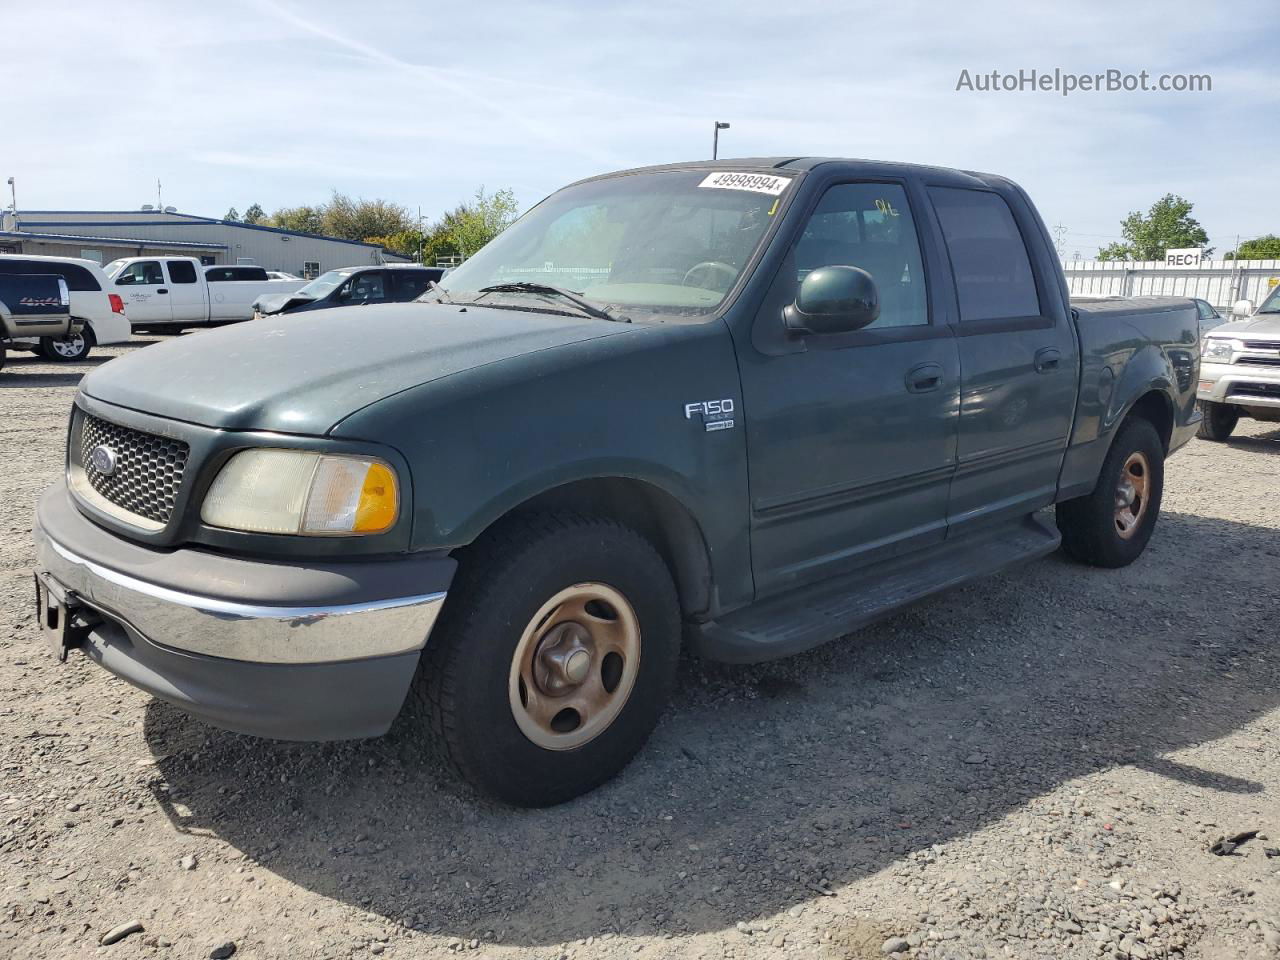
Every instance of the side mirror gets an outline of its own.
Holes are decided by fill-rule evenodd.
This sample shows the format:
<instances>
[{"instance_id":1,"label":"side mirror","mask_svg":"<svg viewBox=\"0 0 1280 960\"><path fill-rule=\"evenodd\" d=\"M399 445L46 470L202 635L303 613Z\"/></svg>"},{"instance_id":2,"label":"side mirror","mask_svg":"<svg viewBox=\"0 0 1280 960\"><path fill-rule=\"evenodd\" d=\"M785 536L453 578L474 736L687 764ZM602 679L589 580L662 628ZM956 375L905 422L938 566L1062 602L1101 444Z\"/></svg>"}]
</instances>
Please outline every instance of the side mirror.
<instances>
[{"instance_id":1,"label":"side mirror","mask_svg":"<svg viewBox=\"0 0 1280 960\"><path fill-rule=\"evenodd\" d=\"M1231 316L1238 318L1247 318L1253 315L1255 311L1255 306L1252 300L1242 299L1235 302L1231 309Z\"/></svg>"},{"instance_id":2,"label":"side mirror","mask_svg":"<svg viewBox=\"0 0 1280 960\"><path fill-rule=\"evenodd\" d=\"M800 334L831 334L857 331L873 323L879 316L879 298L875 281L867 271L848 265L832 265L813 270L801 282L795 303L783 309L784 324L788 330Z\"/></svg>"}]
</instances>

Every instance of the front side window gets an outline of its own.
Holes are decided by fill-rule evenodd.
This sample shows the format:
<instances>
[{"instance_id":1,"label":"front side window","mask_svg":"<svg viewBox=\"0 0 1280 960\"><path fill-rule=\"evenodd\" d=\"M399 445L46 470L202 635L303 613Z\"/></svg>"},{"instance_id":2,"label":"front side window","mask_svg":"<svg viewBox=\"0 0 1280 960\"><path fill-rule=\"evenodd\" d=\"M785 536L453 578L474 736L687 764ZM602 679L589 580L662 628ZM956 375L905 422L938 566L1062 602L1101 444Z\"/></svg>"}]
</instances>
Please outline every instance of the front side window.
<instances>
[{"instance_id":1,"label":"front side window","mask_svg":"<svg viewBox=\"0 0 1280 960\"><path fill-rule=\"evenodd\" d=\"M355 275L349 280L344 288L339 294L339 299L344 302L359 303L378 301L385 299L384 277L381 271L367 271Z\"/></svg>"},{"instance_id":2,"label":"front side window","mask_svg":"<svg viewBox=\"0 0 1280 960\"><path fill-rule=\"evenodd\" d=\"M1030 317L1040 315L1040 305L1026 245L1006 201L996 193L968 189L931 187L929 193L943 232L954 276L962 322Z\"/></svg>"},{"instance_id":3,"label":"front side window","mask_svg":"<svg viewBox=\"0 0 1280 960\"><path fill-rule=\"evenodd\" d=\"M865 270L875 280L880 302L879 318L866 329L923 325L929 322L924 274L918 236L904 188L894 183L847 183L830 187L815 208L782 268L785 281L793 281L795 289L784 296L787 303L794 299L800 283L812 271L824 266L847 265Z\"/></svg>"},{"instance_id":4,"label":"front side window","mask_svg":"<svg viewBox=\"0 0 1280 960\"><path fill-rule=\"evenodd\" d=\"M1263 302L1258 312L1263 313L1280 313L1280 286L1276 286Z\"/></svg>"},{"instance_id":5,"label":"front side window","mask_svg":"<svg viewBox=\"0 0 1280 960\"><path fill-rule=\"evenodd\" d=\"M568 187L549 197L439 282L452 299L462 301L483 297L484 304L518 298L520 304L558 310L563 306L537 293L502 292L482 293L488 287L516 283L553 285L607 307L615 307L633 320L695 318L712 313L733 287L757 248L792 182L793 176L708 170L668 171L616 176Z\"/></svg>"},{"instance_id":6,"label":"front side window","mask_svg":"<svg viewBox=\"0 0 1280 960\"><path fill-rule=\"evenodd\" d=\"M164 283L161 265L159 261L138 261L123 267L116 276L115 281L117 285L159 285Z\"/></svg>"}]
</instances>

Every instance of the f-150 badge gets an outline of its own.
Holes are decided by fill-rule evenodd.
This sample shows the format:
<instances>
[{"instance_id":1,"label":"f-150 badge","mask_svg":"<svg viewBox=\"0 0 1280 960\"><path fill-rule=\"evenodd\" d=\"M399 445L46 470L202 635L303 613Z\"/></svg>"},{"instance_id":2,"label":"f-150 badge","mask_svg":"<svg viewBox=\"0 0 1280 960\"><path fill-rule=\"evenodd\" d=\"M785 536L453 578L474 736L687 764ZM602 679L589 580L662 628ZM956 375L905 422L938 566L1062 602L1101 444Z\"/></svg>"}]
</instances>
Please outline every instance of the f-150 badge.
<instances>
[{"instance_id":1,"label":"f-150 badge","mask_svg":"<svg viewBox=\"0 0 1280 960\"><path fill-rule=\"evenodd\" d=\"M686 419L690 420L696 415L700 416L704 424L704 429L708 432L731 429L736 425L733 416L735 405L733 398L718 399L686 403L684 409Z\"/></svg>"}]
</instances>

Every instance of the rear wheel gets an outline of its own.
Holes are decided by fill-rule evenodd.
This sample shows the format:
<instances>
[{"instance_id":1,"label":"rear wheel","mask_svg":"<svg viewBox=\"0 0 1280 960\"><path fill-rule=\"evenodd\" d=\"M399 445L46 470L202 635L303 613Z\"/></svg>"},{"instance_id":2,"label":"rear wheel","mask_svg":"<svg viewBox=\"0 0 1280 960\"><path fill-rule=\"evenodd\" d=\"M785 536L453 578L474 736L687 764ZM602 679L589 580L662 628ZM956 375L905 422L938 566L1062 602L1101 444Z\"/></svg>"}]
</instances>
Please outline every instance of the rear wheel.
<instances>
[{"instance_id":1,"label":"rear wheel","mask_svg":"<svg viewBox=\"0 0 1280 960\"><path fill-rule=\"evenodd\" d=\"M565 801L593 789L623 768L645 742L660 716L674 679L680 643L680 619L673 579L655 548L637 533L612 521L552 513L516 519L465 552L439 624L427 644L411 704L445 758L474 786L512 804L541 807Z\"/></svg>"},{"instance_id":2,"label":"rear wheel","mask_svg":"<svg viewBox=\"0 0 1280 960\"><path fill-rule=\"evenodd\" d=\"M1221 442L1228 439L1237 425L1240 418L1239 408L1234 405L1207 401L1197 401L1203 418L1197 431L1197 436L1204 439Z\"/></svg>"},{"instance_id":3,"label":"rear wheel","mask_svg":"<svg viewBox=\"0 0 1280 960\"><path fill-rule=\"evenodd\" d=\"M7 357L6 348L4 344L0 343L0 369L4 369L3 368Z\"/></svg>"},{"instance_id":4,"label":"rear wheel","mask_svg":"<svg viewBox=\"0 0 1280 960\"><path fill-rule=\"evenodd\" d=\"M1143 419L1129 419L1119 430L1103 463L1095 489L1089 494L1057 505L1056 517L1064 551L1074 559L1097 566L1116 567L1128 565L1140 556L1152 535L1159 513L1163 490L1164 456L1163 444L1151 423Z\"/></svg>"},{"instance_id":5,"label":"rear wheel","mask_svg":"<svg viewBox=\"0 0 1280 960\"><path fill-rule=\"evenodd\" d=\"M47 337L41 338L39 349L40 354L47 359L56 362L73 362L87 358L96 342L92 330L86 326L81 332L58 338Z\"/></svg>"}]
</instances>

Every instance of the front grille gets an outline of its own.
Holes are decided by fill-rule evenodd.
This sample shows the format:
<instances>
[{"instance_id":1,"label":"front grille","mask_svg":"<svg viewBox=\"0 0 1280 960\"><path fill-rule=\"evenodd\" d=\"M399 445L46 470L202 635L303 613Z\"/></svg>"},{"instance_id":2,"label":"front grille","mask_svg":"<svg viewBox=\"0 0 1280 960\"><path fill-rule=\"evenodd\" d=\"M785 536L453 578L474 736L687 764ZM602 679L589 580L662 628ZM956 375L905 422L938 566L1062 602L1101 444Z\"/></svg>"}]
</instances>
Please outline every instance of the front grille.
<instances>
[{"instance_id":1,"label":"front grille","mask_svg":"<svg viewBox=\"0 0 1280 960\"><path fill-rule=\"evenodd\" d=\"M1267 357L1259 356L1246 356L1237 357L1237 363L1270 366L1280 366L1280 356Z\"/></svg>"},{"instance_id":2,"label":"front grille","mask_svg":"<svg viewBox=\"0 0 1280 960\"><path fill-rule=\"evenodd\" d=\"M1273 351L1280 350L1280 340L1263 340L1259 341L1243 340L1242 344L1244 348L1249 349Z\"/></svg>"},{"instance_id":3,"label":"front grille","mask_svg":"<svg viewBox=\"0 0 1280 960\"><path fill-rule=\"evenodd\" d=\"M1280 383L1262 383L1237 382L1230 384L1228 390L1228 396L1257 396L1272 399L1280 399Z\"/></svg>"},{"instance_id":4,"label":"front grille","mask_svg":"<svg viewBox=\"0 0 1280 960\"><path fill-rule=\"evenodd\" d=\"M80 462L88 482L98 494L121 509L160 524L167 524L172 514L189 455L189 446L185 442L129 428L85 414L81 427ZM115 469L107 476L93 465L92 451L101 446L115 453Z\"/></svg>"}]
</instances>

